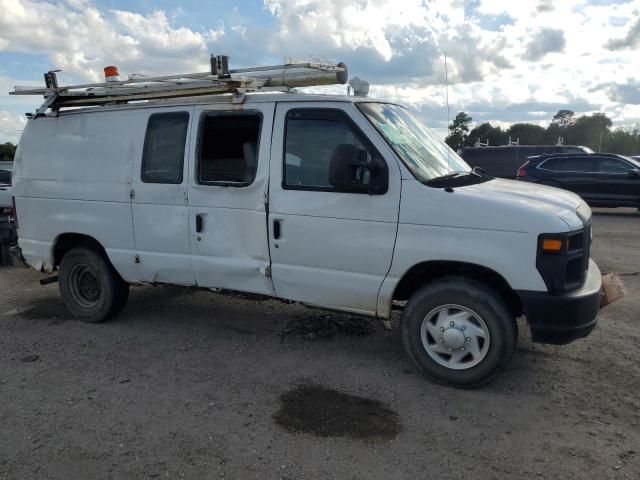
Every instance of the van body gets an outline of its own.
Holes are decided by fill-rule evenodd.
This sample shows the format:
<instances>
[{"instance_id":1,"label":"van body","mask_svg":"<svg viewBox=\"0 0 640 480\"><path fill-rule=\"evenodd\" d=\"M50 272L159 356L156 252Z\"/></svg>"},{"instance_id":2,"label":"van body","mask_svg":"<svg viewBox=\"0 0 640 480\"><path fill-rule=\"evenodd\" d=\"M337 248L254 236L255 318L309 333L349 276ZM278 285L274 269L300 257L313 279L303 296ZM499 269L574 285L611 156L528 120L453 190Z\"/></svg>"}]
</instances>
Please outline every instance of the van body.
<instances>
[{"instance_id":1,"label":"van body","mask_svg":"<svg viewBox=\"0 0 640 480\"><path fill-rule=\"evenodd\" d=\"M583 146L563 145L509 145L505 146L494 146L464 147L461 153L462 158L472 167L480 167L488 174L497 177L511 179L516 178L518 168L524 164L529 157L538 155L558 153L594 153L591 149Z\"/></svg>"},{"instance_id":2,"label":"van body","mask_svg":"<svg viewBox=\"0 0 640 480\"><path fill-rule=\"evenodd\" d=\"M103 321L125 308L129 284L162 283L249 292L357 314L388 319L394 306L403 308L402 337L407 352L420 371L437 382L466 387L487 383L507 364L516 347L517 317L526 314L534 341L563 344L586 335L595 327L602 281L597 266L589 257L591 210L576 194L549 187L488 177L471 171L467 164L401 106L365 98L289 94L245 95L243 101L224 95L79 109L33 118L28 122L16 151L13 186L19 229L19 245L27 264L47 274L58 269L61 295L72 314L89 321Z\"/></svg>"}]
</instances>

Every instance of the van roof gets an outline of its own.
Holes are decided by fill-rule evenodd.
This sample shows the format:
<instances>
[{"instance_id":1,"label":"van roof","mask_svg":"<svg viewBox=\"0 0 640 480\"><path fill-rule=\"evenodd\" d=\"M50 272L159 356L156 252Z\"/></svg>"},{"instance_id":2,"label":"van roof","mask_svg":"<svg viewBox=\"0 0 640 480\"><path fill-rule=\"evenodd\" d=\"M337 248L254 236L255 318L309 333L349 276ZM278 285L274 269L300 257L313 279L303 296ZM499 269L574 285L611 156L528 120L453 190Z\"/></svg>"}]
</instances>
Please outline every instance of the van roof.
<instances>
[{"instance_id":1,"label":"van roof","mask_svg":"<svg viewBox=\"0 0 640 480\"><path fill-rule=\"evenodd\" d=\"M115 104L109 104L101 106L87 107L81 107L63 110L57 113L50 113L46 116L57 116L72 115L82 113L114 111L193 105L217 105L221 104L240 105L247 105L257 103L286 102L328 102L361 103L373 102L397 104L393 102L367 97L340 95L297 93L249 93L244 95L240 102L237 95L229 94L186 97L158 100L150 100L137 103Z\"/></svg>"}]
</instances>

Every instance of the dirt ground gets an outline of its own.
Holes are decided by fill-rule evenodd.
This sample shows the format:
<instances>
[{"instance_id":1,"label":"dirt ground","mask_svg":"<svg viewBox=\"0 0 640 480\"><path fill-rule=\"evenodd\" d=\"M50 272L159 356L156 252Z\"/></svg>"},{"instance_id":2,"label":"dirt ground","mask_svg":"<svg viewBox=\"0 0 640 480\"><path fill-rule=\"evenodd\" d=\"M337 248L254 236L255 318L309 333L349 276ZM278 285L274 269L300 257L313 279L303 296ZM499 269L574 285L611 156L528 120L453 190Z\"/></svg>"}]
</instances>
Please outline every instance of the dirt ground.
<instances>
[{"instance_id":1,"label":"dirt ground","mask_svg":"<svg viewBox=\"0 0 640 480\"><path fill-rule=\"evenodd\" d=\"M587 338L562 347L531 344L525 325L521 324L519 346L511 366L494 383L479 390L462 391L435 385L421 378L404 356L397 329L385 330L376 322L357 322L350 316L316 311L275 301L251 301L202 291L172 287L134 287L128 307L116 320L95 326L70 320L58 296L57 285L39 286L39 275L25 268L0 268L0 478L151 478L326 479L509 478L588 479L640 479L640 215L632 210L598 210L594 217L593 256L603 271L623 273L629 296L602 311L597 329Z\"/></svg>"}]
</instances>

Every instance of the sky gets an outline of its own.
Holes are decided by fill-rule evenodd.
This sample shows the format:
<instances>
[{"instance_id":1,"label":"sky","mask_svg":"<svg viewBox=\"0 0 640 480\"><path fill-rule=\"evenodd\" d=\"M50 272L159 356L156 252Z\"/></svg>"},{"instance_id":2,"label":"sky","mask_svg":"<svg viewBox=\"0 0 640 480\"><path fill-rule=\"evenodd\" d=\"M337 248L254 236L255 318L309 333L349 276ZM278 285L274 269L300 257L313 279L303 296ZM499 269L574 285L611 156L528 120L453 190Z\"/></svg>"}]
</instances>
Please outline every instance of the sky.
<instances>
[{"instance_id":1,"label":"sky","mask_svg":"<svg viewBox=\"0 0 640 480\"><path fill-rule=\"evenodd\" d=\"M559 109L570 109L579 114L606 112L618 127L640 124L640 0L225 0L103 0L0 0L0 143L17 141L26 119L23 113L33 111L42 103L39 97L8 96L14 85L43 85L43 72L60 68L60 85L101 81L105 65L118 65L122 77L131 74L170 74L207 71L210 54L229 54L232 68L280 63L286 58L317 58L347 62L350 73L371 83L371 96L409 105L428 126L445 136L447 120L460 111L468 112L477 123L488 121L503 126L520 121L545 125ZM446 111L445 52L447 57L450 116ZM330 91L345 92L343 86Z\"/></svg>"}]
</instances>

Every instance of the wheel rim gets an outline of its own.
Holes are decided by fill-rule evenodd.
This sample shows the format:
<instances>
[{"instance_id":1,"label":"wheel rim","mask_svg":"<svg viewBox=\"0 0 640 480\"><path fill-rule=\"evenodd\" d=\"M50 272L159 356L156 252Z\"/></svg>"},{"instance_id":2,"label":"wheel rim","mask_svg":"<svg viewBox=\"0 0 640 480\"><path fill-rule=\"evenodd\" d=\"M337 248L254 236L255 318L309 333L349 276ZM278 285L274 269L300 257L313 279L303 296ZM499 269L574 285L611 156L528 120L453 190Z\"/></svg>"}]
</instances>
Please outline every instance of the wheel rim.
<instances>
[{"instance_id":1,"label":"wheel rim","mask_svg":"<svg viewBox=\"0 0 640 480\"><path fill-rule=\"evenodd\" d=\"M77 264L72 267L69 274L69 286L73 298L80 306L87 308L92 308L99 302L102 290L100 281L93 270L88 266L84 264Z\"/></svg>"},{"instance_id":2,"label":"wheel rim","mask_svg":"<svg viewBox=\"0 0 640 480\"><path fill-rule=\"evenodd\" d=\"M440 365L450 369L461 370L468 369L480 363L487 355L490 343L490 335L488 327L480 315L466 307L454 304L448 304L437 307L427 314L421 325L421 338L423 346L430 357Z\"/></svg>"}]
</instances>

